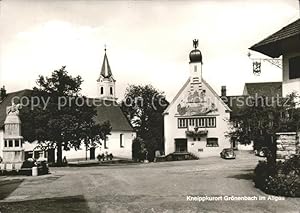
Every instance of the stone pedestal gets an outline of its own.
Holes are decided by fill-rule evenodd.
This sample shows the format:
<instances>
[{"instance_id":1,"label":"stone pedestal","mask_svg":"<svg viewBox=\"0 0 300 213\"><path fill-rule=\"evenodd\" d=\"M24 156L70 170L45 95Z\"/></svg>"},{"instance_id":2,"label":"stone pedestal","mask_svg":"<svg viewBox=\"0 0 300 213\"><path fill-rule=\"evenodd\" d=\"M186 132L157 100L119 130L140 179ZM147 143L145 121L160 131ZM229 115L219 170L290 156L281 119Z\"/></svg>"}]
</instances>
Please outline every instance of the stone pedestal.
<instances>
[{"instance_id":1,"label":"stone pedestal","mask_svg":"<svg viewBox=\"0 0 300 213\"><path fill-rule=\"evenodd\" d=\"M3 156L3 160L1 164L0 165L0 170L9 171L16 171L20 170L25 158L23 146L22 148L23 141L23 137L21 135L21 122L18 115L19 113L18 108L19 110L19 106L13 104L12 106L7 108L7 116L4 123L4 137Z\"/></svg>"}]
</instances>

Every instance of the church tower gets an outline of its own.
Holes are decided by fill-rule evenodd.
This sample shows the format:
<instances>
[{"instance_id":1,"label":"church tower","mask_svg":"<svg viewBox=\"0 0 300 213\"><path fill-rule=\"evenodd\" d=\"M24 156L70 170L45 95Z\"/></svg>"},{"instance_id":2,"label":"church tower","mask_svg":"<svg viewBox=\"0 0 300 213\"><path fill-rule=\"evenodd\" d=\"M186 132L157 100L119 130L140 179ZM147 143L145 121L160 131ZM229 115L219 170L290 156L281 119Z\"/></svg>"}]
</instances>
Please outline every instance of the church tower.
<instances>
[{"instance_id":1,"label":"church tower","mask_svg":"<svg viewBox=\"0 0 300 213\"><path fill-rule=\"evenodd\" d=\"M106 48L105 47L105 52L101 70L99 78L97 79L98 95L99 98L105 100L116 100L115 89L115 83L116 81L113 76L111 70L108 60L106 52Z\"/></svg>"},{"instance_id":2,"label":"church tower","mask_svg":"<svg viewBox=\"0 0 300 213\"><path fill-rule=\"evenodd\" d=\"M193 43L194 49L190 52L189 56L190 62L189 61L190 71L190 93L193 94L195 93L193 92L197 92L201 91L202 87L202 55L200 51L200 50L197 49L198 45L198 40L194 38Z\"/></svg>"}]
</instances>

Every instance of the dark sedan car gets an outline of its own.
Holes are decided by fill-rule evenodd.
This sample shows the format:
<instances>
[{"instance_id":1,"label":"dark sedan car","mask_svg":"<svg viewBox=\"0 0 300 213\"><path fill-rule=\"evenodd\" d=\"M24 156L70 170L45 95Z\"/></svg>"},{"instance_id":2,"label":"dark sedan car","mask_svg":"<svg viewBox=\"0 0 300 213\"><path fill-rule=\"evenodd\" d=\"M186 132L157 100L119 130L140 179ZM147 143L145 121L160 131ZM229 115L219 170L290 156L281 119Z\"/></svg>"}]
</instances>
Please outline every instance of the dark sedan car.
<instances>
[{"instance_id":1,"label":"dark sedan car","mask_svg":"<svg viewBox=\"0 0 300 213\"><path fill-rule=\"evenodd\" d=\"M231 148L225 148L225 150L224 148L220 154L220 157L224 159L235 159L236 157L236 156L233 149Z\"/></svg>"}]
</instances>

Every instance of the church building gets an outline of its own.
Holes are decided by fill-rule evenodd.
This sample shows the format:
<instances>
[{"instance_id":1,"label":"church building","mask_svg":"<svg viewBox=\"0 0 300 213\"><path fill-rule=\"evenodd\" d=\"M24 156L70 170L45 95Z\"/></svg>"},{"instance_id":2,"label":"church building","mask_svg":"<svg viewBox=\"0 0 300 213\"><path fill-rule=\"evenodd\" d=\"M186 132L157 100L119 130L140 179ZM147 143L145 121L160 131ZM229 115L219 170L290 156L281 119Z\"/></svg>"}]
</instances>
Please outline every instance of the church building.
<instances>
[{"instance_id":1,"label":"church building","mask_svg":"<svg viewBox=\"0 0 300 213\"><path fill-rule=\"evenodd\" d=\"M226 133L229 129L230 126L228 122L230 117L230 109L206 81L202 77L202 54L197 48L198 44L198 40L193 41L194 48L189 55L189 67L190 77L179 91L164 113L164 133L165 139L164 143L165 147L165 154L167 155L171 153L190 153L200 158L208 156L219 156L219 155L223 148L231 148L230 139L225 137Z\"/></svg>"},{"instance_id":2,"label":"church building","mask_svg":"<svg viewBox=\"0 0 300 213\"><path fill-rule=\"evenodd\" d=\"M113 154L114 157L119 158L132 159L132 142L136 135L136 134L127 118L123 113L117 101L115 89L116 80L114 79L105 49L104 57L100 74L97 80L97 97L88 99L96 106L97 115L95 118L96 123L102 123L106 121L110 122L112 128L111 135L108 135L108 139L100 146L87 148L82 144L79 150L72 149L68 151L63 151L62 156L66 156L68 161L77 160L96 159L97 155L104 153ZM19 100L23 97L30 97L32 94L32 90L25 89L20 91L9 93L1 96L0 101L0 157L3 157L4 138L4 123L6 116L6 108L12 105L12 100ZM30 143L25 141L23 145L25 152L25 158L47 158L50 163L54 162L56 157L56 150L52 149L45 151L41 150L36 142Z\"/></svg>"},{"instance_id":3,"label":"church building","mask_svg":"<svg viewBox=\"0 0 300 213\"><path fill-rule=\"evenodd\" d=\"M116 94L116 81L112 73L105 47L105 52L100 74L97 80L97 97L94 99L89 99L95 103L97 112L97 117L95 118L97 123L102 123L106 121L109 121L112 127L111 135L109 135L107 140L102 142L104 143L101 146L96 148L90 148L87 152L83 145L81 150L77 150L63 151L63 156L66 156L67 159L78 159L83 158L87 156L88 159L94 159L98 154L107 153L112 153L114 157L130 159L132 158L132 142L136 135L130 123L123 113L117 101Z\"/></svg>"}]
</instances>

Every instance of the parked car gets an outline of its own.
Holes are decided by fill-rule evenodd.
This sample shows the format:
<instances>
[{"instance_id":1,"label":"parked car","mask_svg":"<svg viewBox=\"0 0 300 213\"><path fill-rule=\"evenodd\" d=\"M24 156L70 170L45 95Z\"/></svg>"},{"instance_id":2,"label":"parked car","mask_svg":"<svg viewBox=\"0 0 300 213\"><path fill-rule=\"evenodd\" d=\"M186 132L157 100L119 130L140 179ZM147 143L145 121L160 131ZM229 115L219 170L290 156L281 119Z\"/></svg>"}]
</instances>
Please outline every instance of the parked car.
<instances>
[{"instance_id":1,"label":"parked car","mask_svg":"<svg viewBox=\"0 0 300 213\"><path fill-rule=\"evenodd\" d=\"M267 147L262 147L254 150L255 155L259 156L260 157L266 157L268 153L268 151L269 151Z\"/></svg>"},{"instance_id":2,"label":"parked car","mask_svg":"<svg viewBox=\"0 0 300 213\"><path fill-rule=\"evenodd\" d=\"M234 159L236 158L236 154L235 154L233 149L231 148L225 148L225 150L224 148L220 154L220 157L224 159Z\"/></svg>"}]
</instances>

